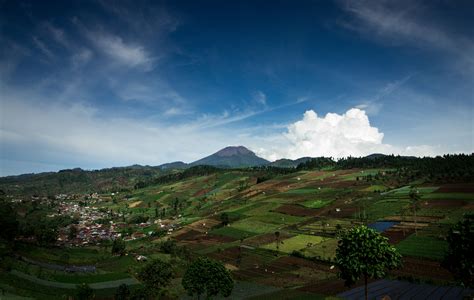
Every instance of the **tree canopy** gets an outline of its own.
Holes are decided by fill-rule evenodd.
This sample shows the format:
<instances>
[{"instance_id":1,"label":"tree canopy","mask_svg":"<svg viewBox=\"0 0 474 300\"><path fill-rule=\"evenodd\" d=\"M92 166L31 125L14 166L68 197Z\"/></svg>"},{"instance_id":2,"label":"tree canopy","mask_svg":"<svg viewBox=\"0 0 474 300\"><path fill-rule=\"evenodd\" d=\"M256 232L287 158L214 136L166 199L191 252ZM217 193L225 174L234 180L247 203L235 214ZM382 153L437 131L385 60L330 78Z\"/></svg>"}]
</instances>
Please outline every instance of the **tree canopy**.
<instances>
[{"instance_id":1,"label":"tree canopy","mask_svg":"<svg viewBox=\"0 0 474 300\"><path fill-rule=\"evenodd\" d=\"M339 276L346 281L346 285L350 285L358 281L361 277L365 279L366 297L367 299L367 278L380 278L384 277L388 269L394 269L400 266L401 262L401 256L396 249L388 243L388 239L382 236L374 230L362 225L350 229L342 233L336 252L336 263L340 271Z\"/></svg>"},{"instance_id":2,"label":"tree canopy","mask_svg":"<svg viewBox=\"0 0 474 300\"><path fill-rule=\"evenodd\" d=\"M466 215L463 220L459 222L450 229L447 236L448 246L448 250L443 261L443 265L449 269L454 274L455 278L470 288L474 287L474 214Z\"/></svg>"},{"instance_id":3,"label":"tree canopy","mask_svg":"<svg viewBox=\"0 0 474 300\"><path fill-rule=\"evenodd\" d=\"M198 295L198 299L202 295L206 295L206 299L208 299L219 294L227 298L232 292L234 284L229 271L219 262L205 258L199 258L190 265L186 271L182 280L182 285L190 296Z\"/></svg>"},{"instance_id":4,"label":"tree canopy","mask_svg":"<svg viewBox=\"0 0 474 300\"><path fill-rule=\"evenodd\" d=\"M137 277L143 284L148 292L154 295L158 295L162 293L163 289L169 285L171 281L174 276L174 272L171 264L159 259L155 259L143 267L138 273Z\"/></svg>"}]
</instances>

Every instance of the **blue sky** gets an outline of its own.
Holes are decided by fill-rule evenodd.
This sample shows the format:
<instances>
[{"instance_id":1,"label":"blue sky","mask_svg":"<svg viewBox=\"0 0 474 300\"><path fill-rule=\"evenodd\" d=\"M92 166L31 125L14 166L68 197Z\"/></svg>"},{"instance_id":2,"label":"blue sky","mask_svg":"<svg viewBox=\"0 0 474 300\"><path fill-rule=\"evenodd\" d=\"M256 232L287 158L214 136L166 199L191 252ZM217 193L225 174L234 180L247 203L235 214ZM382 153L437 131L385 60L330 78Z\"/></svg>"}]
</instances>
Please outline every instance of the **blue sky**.
<instances>
[{"instance_id":1,"label":"blue sky","mask_svg":"<svg viewBox=\"0 0 474 300\"><path fill-rule=\"evenodd\" d=\"M272 160L284 157L365 155L376 152L421 156L473 151L474 51L474 3L468 1L214 1L0 1L0 35L1 175L47 171L78 167L89 169L137 164L155 165L178 160L190 162L230 145L245 145L262 157Z\"/></svg>"}]
</instances>

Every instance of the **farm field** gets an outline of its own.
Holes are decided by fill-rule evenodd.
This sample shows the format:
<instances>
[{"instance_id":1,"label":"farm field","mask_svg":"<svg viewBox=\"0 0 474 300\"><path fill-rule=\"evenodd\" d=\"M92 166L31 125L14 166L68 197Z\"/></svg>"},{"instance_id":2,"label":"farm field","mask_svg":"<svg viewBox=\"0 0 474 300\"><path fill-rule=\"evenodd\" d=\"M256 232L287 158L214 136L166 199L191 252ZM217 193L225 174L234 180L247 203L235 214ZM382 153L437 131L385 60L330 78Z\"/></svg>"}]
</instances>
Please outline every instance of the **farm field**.
<instances>
[{"instance_id":1,"label":"farm field","mask_svg":"<svg viewBox=\"0 0 474 300\"><path fill-rule=\"evenodd\" d=\"M274 175L271 179L256 183L261 171L224 169L185 178L156 183L124 192L99 194L94 202L88 202L94 213L101 212L105 224L112 224L125 241L125 255L111 255L112 244L107 242L76 245L38 245L25 240L16 245L15 255L1 261L0 266L8 266L10 271L0 275L0 285L8 294L43 299L76 295L75 286L84 283L90 285L98 298L112 295L123 281L133 290L141 288L135 274L148 262L137 259L144 256L147 260L158 259L172 263L178 277L167 291L171 298L186 298L180 280L190 259L205 256L222 262L236 280L235 295L241 299L326 299L349 289L336 279L337 271L333 266L340 233L355 226L366 224L380 232L399 250L405 261L411 261L413 265L432 265L436 272L421 272L421 268L406 266L396 274L416 280L445 284L453 280L448 271L440 266L447 249L446 235L450 227L463 218L466 212L474 212L472 183L450 184L431 182L426 178L418 178L415 185L408 181L400 182L400 175L390 168L302 171ZM409 195L414 189L420 197L415 209ZM73 273L65 271L70 266L91 270ZM43 211L50 213L55 211L44 205ZM22 284L22 279L32 283L27 286ZM69 200L75 203L90 200ZM0 251L9 251L5 244ZM335 291L328 295L323 289ZM67 232L61 236L67 240ZM415 223L414 208L417 214Z\"/></svg>"}]
</instances>

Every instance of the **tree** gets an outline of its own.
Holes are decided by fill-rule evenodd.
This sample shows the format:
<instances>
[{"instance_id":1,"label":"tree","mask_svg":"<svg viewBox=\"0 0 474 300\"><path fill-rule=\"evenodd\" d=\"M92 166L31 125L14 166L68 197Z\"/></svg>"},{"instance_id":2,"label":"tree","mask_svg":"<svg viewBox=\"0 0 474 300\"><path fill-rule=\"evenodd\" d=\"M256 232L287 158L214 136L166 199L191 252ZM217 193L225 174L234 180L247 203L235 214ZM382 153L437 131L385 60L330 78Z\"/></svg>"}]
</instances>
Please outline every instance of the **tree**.
<instances>
[{"instance_id":1,"label":"tree","mask_svg":"<svg viewBox=\"0 0 474 300\"><path fill-rule=\"evenodd\" d=\"M81 300L87 300L92 299L94 298L94 294L92 289L88 284L84 283L81 284L76 286L76 294L78 299Z\"/></svg>"},{"instance_id":2,"label":"tree","mask_svg":"<svg viewBox=\"0 0 474 300\"><path fill-rule=\"evenodd\" d=\"M8 241L12 241L18 233L19 229L19 224L16 218L16 213L11 205L5 201L0 200L0 238L4 239Z\"/></svg>"},{"instance_id":3,"label":"tree","mask_svg":"<svg viewBox=\"0 0 474 300\"><path fill-rule=\"evenodd\" d=\"M115 294L115 300L125 300L130 299L130 295L131 293L129 287L125 284L121 284L118 288Z\"/></svg>"},{"instance_id":4,"label":"tree","mask_svg":"<svg viewBox=\"0 0 474 300\"><path fill-rule=\"evenodd\" d=\"M202 294L206 295L206 299L209 299L213 296L220 294L225 297L229 297L232 292L234 283L228 270L219 262L205 258L199 258L190 265L183 276L182 284L189 296L197 295L198 300Z\"/></svg>"},{"instance_id":5,"label":"tree","mask_svg":"<svg viewBox=\"0 0 474 300\"><path fill-rule=\"evenodd\" d=\"M415 235L417 235L417 217L416 212L418 208L418 203L420 199L419 193L418 190L416 190L412 189L409 194L409 197L412 204L413 212L415 227Z\"/></svg>"},{"instance_id":6,"label":"tree","mask_svg":"<svg viewBox=\"0 0 474 300\"><path fill-rule=\"evenodd\" d=\"M230 222L228 213L225 213L225 212L221 214L220 217L220 218L222 225L227 226L229 223Z\"/></svg>"},{"instance_id":7,"label":"tree","mask_svg":"<svg viewBox=\"0 0 474 300\"><path fill-rule=\"evenodd\" d=\"M169 285L171 281L174 276L174 272L171 264L159 259L155 259L147 264L141 269L137 275L138 280L142 282L147 292L153 295L160 295L163 293L163 289Z\"/></svg>"},{"instance_id":8,"label":"tree","mask_svg":"<svg viewBox=\"0 0 474 300\"><path fill-rule=\"evenodd\" d=\"M447 237L448 245L448 249L443 262L443 265L451 271L456 279L462 282L462 284L470 288L474 287L474 256L471 254L474 253L474 214L470 214L465 216L463 220L454 225L449 231Z\"/></svg>"},{"instance_id":9,"label":"tree","mask_svg":"<svg viewBox=\"0 0 474 300\"><path fill-rule=\"evenodd\" d=\"M126 247L125 242L121 239L115 239L113 242L111 252L112 254L117 255L123 256L125 253Z\"/></svg>"},{"instance_id":10,"label":"tree","mask_svg":"<svg viewBox=\"0 0 474 300\"><path fill-rule=\"evenodd\" d=\"M280 238L280 233L281 232L277 231L273 234L275 234L276 247L277 251L279 250Z\"/></svg>"},{"instance_id":11,"label":"tree","mask_svg":"<svg viewBox=\"0 0 474 300\"><path fill-rule=\"evenodd\" d=\"M70 224L69 229L68 239L71 240L76 238L77 234L78 231L76 226L72 225L71 226Z\"/></svg>"},{"instance_id":12,"label":"tree","mask_svg":"<svg viewBox=\"0 0 474 300\"><path fill-rule=\"evenodd\" d=\"M382 236L374 230L362 225L350 229L342 233L336 252L336 264L340 270L339 276L345 280L346 285L352 285L363 276L365 283L365 298L368 299L368 293L367 282L368 278L380 278L386 275L386 269L391 269L398 268L401 263L401 256L396 249L388 243L388 239Z\"/></svg>"}]
</instances>

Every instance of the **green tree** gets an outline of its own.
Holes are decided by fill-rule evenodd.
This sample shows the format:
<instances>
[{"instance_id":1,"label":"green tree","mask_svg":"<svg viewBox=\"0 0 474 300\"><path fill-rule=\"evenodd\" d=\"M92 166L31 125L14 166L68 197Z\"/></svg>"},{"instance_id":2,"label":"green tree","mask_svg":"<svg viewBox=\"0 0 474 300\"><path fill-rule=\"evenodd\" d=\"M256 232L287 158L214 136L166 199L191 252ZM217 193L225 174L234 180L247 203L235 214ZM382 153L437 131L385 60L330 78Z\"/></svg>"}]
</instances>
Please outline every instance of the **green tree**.
<instances>
[{"instance_id":1,"label":"green tree","mask_svg":"<svg viewBox=\"0 0 474 300\"><path fill-rule=\"evenodd\" d=\"M280 233L281 232L277 231L274 233L275 237L276 247L277 251L279 250L280 238Z\"/></svg>"},{"instance_id":2,"label":"green tree","mask_svg":"<svg viewBox=\"0 0 474 300\"><path fill-rule=\"evenodd\" d=\"M225 212L221 214L220 217L220 218L222 225L227 226L229 223L230 222L228 213L225 213Z\"/></svg>"},{"instance_id":3,"label":"green tree","mask_svg":"<svg viewBox=\"0 0 474 300\"><path fill-rule=\"evenodd\" d=\"M219 262L205 258L199 258L190 265L183 276L182 284L189 296L197 295L198 300L202 294L206 295L206 299L208 299L219 294L227 298L232 292L234 283L228 270Z\"/></svg>"},{"instance_id":4,"label":"green tree","mask_svg":"<svg viewBox=\"0 0 474 300\"><path fill-rule=\"evenodd\" d=\"M142 282L147 292L152 295L163 295L163 289L167 287L170 283L174 276L174 272L171 264L159 259L155 259L147 264L141 269L137 275L138 280Z\"/></svg>"},{"instance_id":5,"label":"green tree","mask_svg":"<svg viewBox=\"0 0 474 300\"><path fill-rule=\"evenodd\" d=\"M415 228L415 235L417 235L417 217L416 213L419 205L420 196L419 195L419 191L417 190L412 189L409 194L409 197L412 205L413 211L414 220Z\"/></svg>"},{"instance_id":6,"label":"green tree","mask_svg":"<svg viewBox=\"0 0 474 300\"><path fill-rule=\"evenodd\" d=\"M474 287L474 255L473 257L474 249L474 214L470 214L465 216L463 220L454 225L449 231L447 237L448 245L448 249L443 262L443 265L453 273L454 277L464 285L471 288Z\"/></svg>"},{"instance_id":7,"label":"green tree","mask_svg":"<svg viewBox=\"0 0 474 300\"><path fill-rule=\"evenodd\" d=\"M94 294L93 290L88 284L84 283L81 284L76 286L76 295L79 300L87 300L92 299L94 298Z\"/></svg>"},{"instance_id":8,"label":"green tree","mask_svg":"<svg viewBox=\"0 0 474 300\"><path fill-rule=\"evenodd\" d=\"M112 246L111 253L115 255L118 255L123 256L125 253L126 247L125 242L121 239L118 238L113 241Z\"/></svg>"},{"instance_id":9,"label":"green tree","mask_svg":"<svg viewBox=\"0 0 474 300\"><path fill-rule=\"evenodd\" d=\"M114 299L117 300L126 300L130 299L131 292L130 291L129 287L125 284L121 284L118 288L115 294Z\"/></svg>"},{"instance_id":10,"label":"green tree","mask_svg":"<svg viewBox=\"0 0 474 300\"><path fill-rule=\"evenodd\" d=\"M382 236L374 230L362 225L350 229L342 233L336 252L336 263L340 271L339 276L345 280L346 285L352 285L363 276L365 283L365 298L368 299L368 293L367 282L368 278L381 278L385 276L387 269L393 269L399 267L401 263L401 256L396 249L388 243L388 239Z\"/></svg>"},{"instance_id":11,"label":"green tree","mask_svg":"<svg viewBox=\"0 0 474 300\"><path fill-rule=\"evenodd\" d=\"M8 241L12 241L18 233L19 229L19 224L16 218L16 213L11 205L5 201L0 200L0 238L4 239Z\"/></svg>"}]
</instances>

